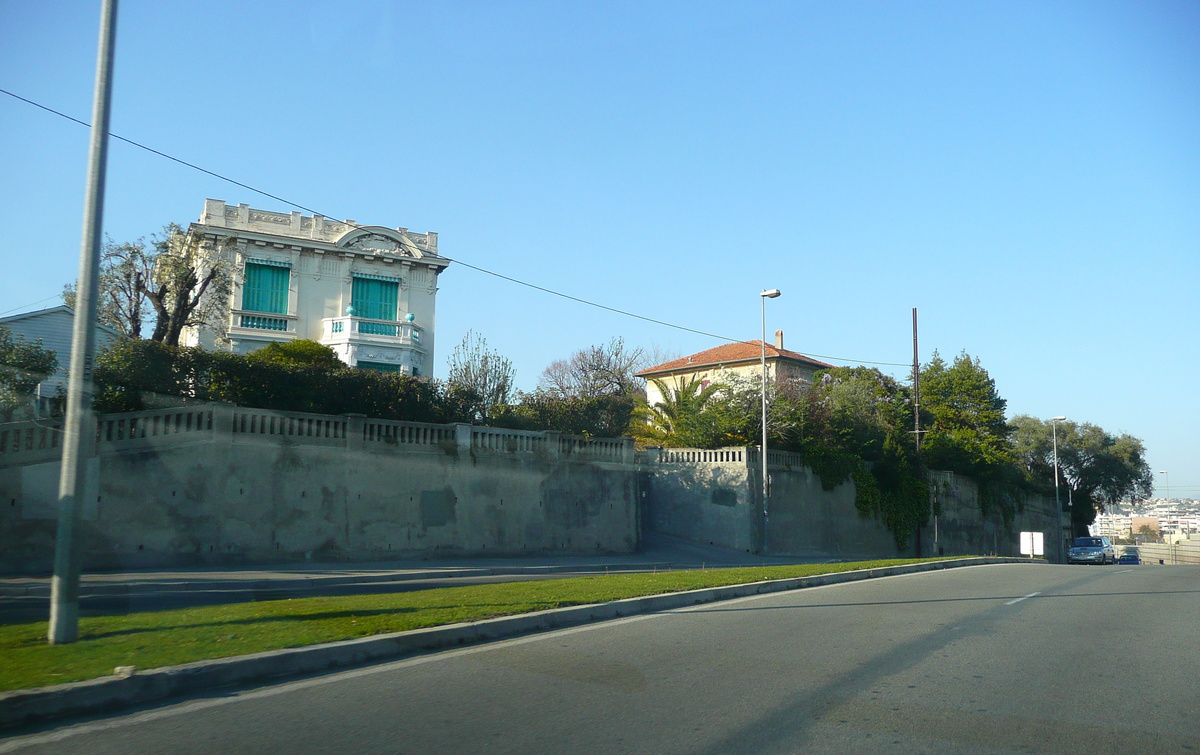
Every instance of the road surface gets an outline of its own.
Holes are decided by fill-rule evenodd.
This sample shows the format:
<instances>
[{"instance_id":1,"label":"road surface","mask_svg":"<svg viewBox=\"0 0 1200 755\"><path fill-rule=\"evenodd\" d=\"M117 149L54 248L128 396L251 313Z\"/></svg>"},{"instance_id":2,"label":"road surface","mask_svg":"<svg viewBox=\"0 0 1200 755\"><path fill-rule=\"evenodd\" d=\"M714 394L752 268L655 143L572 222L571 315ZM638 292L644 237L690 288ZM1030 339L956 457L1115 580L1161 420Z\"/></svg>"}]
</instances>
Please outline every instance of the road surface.
<instances>
[{"instance_id":1,"label":"road surface","mask_svg":"<svg viewBox=\"0 0 1200 755\"><path fill-rule=\"evenodd\" d=\"M1200 641L1200 570L1193 567L998 565L910 575L748 598L590 625L258 688L215 694L157 708L0 739L0 753L265 752L439 753L790 753L1194 752L1200 749Z\"/></svg>"}]
</instances>

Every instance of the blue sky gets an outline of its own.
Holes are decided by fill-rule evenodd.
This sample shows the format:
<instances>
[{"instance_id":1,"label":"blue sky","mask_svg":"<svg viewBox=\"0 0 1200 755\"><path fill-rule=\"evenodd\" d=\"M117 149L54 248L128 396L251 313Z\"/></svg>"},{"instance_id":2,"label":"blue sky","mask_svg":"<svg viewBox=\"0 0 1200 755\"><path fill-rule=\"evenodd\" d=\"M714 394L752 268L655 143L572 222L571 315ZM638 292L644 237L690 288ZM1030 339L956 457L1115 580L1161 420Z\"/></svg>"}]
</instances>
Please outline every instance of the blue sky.
<instances>
[{"instance_id":1,"label":"blue sky","mask_svg":"<svg viewBox=\"0 0 1200 755\"><path fill-rule=\"evenodd\" d=\"M439 233L443 255L609 306L743 340L759 337L761 288L783 290L768 306L768 329L784 328L789 349L856 362L910 362L912 307L920 309L922 359L966 351L982 360L1014 414L1063 415L1143 438L1153 469L1169 471L1172 494L1200 497L1200 298L1200 4L1193 2L507 2L503 3L121 1L112 131L337 218ZM0 94L0 312L50 306L77 269L88 131L77 125ZM468 327L514 361L521 387L532 388L548 362L613 337L675 355L707 349L718 341L572 303L452 264L439 290L437 374ZM86 121L90 120L99 2L0 0L0 87ZM119 241L197 219L206 196L286 212L288 206L116 142L112 143L104 230Z\"/></svg>"}]
</instances>

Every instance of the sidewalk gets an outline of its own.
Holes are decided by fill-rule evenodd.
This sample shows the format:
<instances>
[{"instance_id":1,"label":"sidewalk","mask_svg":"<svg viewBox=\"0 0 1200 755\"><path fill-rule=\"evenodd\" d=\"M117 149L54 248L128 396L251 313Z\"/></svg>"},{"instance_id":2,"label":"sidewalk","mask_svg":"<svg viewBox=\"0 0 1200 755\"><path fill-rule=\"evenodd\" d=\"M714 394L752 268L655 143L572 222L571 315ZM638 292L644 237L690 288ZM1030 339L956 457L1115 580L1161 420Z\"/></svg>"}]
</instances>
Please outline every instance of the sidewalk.
<instances>
[{"instance_id":1,"label":"sidewalk","mask_svg":"<svg viewBox=\"0 0 1200 755\"><path fill-rule=\"evenodd\" d=\"M605 556L537 556L502 558L458 558L360 563L306 563L233 567L204 567L83 574L80 586L81 613L89 615L329 594L396 592L483 582L512 581L604 573L637 572L814 562L822 559L761 556L696 544L661 536L649 537L640 553ZM0 577L0 624L46 619L49 610L50 578L46 577Z\"/></svg>"}]
</instances>

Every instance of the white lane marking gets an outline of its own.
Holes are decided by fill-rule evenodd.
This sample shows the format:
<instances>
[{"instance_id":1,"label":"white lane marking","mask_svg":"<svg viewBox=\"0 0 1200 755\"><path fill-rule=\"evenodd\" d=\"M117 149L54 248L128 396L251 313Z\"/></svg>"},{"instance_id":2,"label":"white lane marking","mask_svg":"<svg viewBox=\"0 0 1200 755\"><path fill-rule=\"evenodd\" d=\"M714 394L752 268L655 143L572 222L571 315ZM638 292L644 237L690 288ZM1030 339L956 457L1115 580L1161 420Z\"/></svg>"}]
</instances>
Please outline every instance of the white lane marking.
<instances>
[{"instance_id":1,"label":"white lane marking","mask_svg":"<svg viewBox=\"0 0 1200 755\"><path fill-rule=\"evenodd\" d=\"M1006 606L1010 606L1040 594L1040 592L1035 592L1012 600L1005 603Z\"/></svg>"},{"instance_id":2,"label":"white lane marking","mask_svg":"<svg viewBox=\"0 0 1200 755\"><path fill-rule=\"evenodd\" d=\"M1120 570L1114 573L1126 573L1134 571L1133 569L1127 569L1125 570Z\"/></svg>"}]
</instances>

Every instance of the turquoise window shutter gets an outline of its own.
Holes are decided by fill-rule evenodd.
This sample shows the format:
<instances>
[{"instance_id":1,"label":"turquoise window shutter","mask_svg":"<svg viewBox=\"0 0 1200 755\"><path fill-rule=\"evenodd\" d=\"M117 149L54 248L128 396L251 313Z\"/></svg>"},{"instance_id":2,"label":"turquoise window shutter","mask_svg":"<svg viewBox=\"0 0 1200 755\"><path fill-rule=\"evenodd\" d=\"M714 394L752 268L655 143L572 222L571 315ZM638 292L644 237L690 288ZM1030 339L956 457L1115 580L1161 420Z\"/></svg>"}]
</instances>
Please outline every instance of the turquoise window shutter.
<instances>
[{"instance_id":1,"label":"turquoise window shutter","mask_svg":"<svg viewBox=\"0 0 1200 755\"><path fill-rule=\"evenodd\" d=\"M352 303L356 315L363 318L396 321L398 308L398 283L395 282L354 277L352 284Z\"/></svg>"},{"instance_id":2,"label":"turquoise window shutter","mask_svg":"<svg viewBox=\"0 0 1200 755\"><path fill-rule=\"evenodd\" d=\"M246 311L280 314L287 314L290 268L276 265L263 265L248 262L245 267L245 281L243 287L242 309Z\"/></svg>"}]
</instances>

